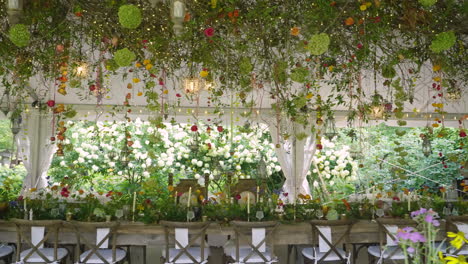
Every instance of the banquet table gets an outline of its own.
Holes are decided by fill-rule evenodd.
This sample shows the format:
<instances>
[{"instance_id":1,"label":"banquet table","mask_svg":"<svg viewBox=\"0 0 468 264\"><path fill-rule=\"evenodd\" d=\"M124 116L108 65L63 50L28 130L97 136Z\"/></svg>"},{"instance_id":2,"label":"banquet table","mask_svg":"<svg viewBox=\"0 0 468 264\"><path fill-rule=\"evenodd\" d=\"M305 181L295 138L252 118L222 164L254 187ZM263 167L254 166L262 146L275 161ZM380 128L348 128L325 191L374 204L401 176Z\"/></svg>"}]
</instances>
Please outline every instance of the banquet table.
<instances>
[{"instance_id":1,"label":"banquet table","mask_svg":"<svg viewBox=\"0 0 468 264\"><path fill-rule=\"evenodd\" d=\"M117 240L117 244L122 245L134 245L143 246L145 245L164 244L164 231L163 227L157 224L146 224L138 222L122 222L118 230L119 235ZM277 227L274 238L274 244L279 245L301 245L311 243L311 227L306 221L301 223L287 224L282 224ZM375 221L367 220L358 220L351 229L350 238L350 243L379 243L378 225ZM0 221L0 242L6 242L11 243L16 242L16 231L13 223L6 221ZM208 235L213 234L234 235L234 229L229 226L224 226L217 223L212 223L207 231ZM60 243L67 244L75 243L75 236L71 231L63 228L59 237ZM441 231L439 234L442 240L445 233L445 225L443 221L440 227ZM341 229L334 229L334 232L341 233Z\"/></svg>"},{"instance_id":2,"label":"banquet table","mask_svg":"<svg viewBox=\"0 0 468 264\"><path fill-rule=\"evenodd\" d=\"M165 244L164 237L164 230L162 226L157 224L146 224L138 222L121 222L118 232L117 244L121 246L127 246L160 247ZM275 247L281 247L295 245L306 245L311 243L311 225L307 222L287 224L281 224L277 227L273 241ZM359 220L353 225L350 235L350 243L355 245L355 250L361 245L373 243L379 243L379 238L378 225L375 221L367 220ZM16 230L13 223L6 221L0 221L0 243L16 243ZM220 223L211 223L207 231L208 237L210 234L225 235L233 235L234 231L233 227L219 224ZM60 230L59 241L60 244L72 244L76 243L76 238L74 233L70 230L64 228ZM441 225L438 239L443 241L445 233L445 220ZM333 229L333 234L338 234L345 231L339 228ZM88 234L90 238L94 234Z\"/></svg>"}]
</instances>

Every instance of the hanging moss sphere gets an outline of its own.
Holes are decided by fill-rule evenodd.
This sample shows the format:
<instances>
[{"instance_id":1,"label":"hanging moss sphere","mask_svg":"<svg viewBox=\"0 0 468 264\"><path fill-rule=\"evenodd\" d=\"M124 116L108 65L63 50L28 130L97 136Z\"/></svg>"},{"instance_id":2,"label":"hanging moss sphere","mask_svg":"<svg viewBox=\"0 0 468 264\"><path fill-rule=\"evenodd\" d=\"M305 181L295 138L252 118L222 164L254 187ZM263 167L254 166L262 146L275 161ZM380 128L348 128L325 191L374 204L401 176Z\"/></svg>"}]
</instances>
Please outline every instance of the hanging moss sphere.
<instances>
[{"instance_id":1,"label":"hanging moss sphere","mask_svg":"<svg viewBox=\"0 0 468 264\"><path fill-rule=\"evenodd\" d=\"M26 25L22 24L17 24L13 26L12 26L9 31L9 38L16 46L20 47L24 47L29 45L30 39L30 33Z\"/></svg>"},{"instance_id":2,"label":"hanging moss sphere","mask_svg":"<svg viewBox=\"0 0 468 264\"><path fill-rule=\"evenodd\" d=\"M137 6L129 4L130 5L123 5L119 8L118 15L119 17L119 21L122 27L130 29L134 29L136 28L140 25L142 20L142 16L141 11Z\"/></svg>"},{"instance_id":3,"label":"hanging moss sphere","mask_svg":"<svg viewBox=\"0 0 468 264\"><path fill-rule=\"evenodd\" d=\"M438 53L449 49L454 45L456 41L456 37L454 32L452 31L447 31L449 32L444 32L437 34L435 38L432 42L430 46L430 48L433 52Z\"/></svg>"},{"instance_id":4,"label":"hanging moss sphere","mask_svg":"<svg viewBox=\"0 0 468 264\"><path fill-rule=\"evenodd\" d=\"M314 55L320 55L328 51L328 49L330 42L330 37L325 33L319 33L321 34L316 34L311 37L308 46L308 50Z\"/></svg>"},{"instance_id":5,"label":"hanging moss sphere","mask_svg":"<svg viewBox=\"0 0 468 264\"><path fill-rule=\"evenodd\" d=\"M437 1L438 0L418 0L419 3L424 7L430 7L434 5Z\"/></svg>"},{"instance_id":6,"label":"hanging moss sphere","mask_svg":"<svg viewBox=\"0 0 468 264\"><path fill-rule=\"evenodd\" d=\"M121 67L125 67L131 65L132 62L135 61L136 57L135 53L126 48L118 50L114 54L114 59L117 65Z\"/></svg>"},{"instance_id":7,"label":"hanging moss sphere","mask_svg":"<svg viewBox=\"0 0 468 264\"><path fill-rule=\"evenodd\" d=\"M291 79L296 82L303 83L306 81L309 74L309 72L306 68L302 67L300 67L292 70L290 76Z\"/></svg>"}]
</instances>

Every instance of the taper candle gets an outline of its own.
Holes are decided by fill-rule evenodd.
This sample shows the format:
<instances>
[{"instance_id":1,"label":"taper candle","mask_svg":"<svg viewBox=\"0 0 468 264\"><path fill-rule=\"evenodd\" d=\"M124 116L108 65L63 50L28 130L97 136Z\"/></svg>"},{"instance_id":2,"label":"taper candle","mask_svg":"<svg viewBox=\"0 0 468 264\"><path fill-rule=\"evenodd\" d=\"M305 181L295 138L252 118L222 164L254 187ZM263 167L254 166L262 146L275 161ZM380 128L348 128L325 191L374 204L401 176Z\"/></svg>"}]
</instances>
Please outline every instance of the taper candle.
<instances>
[{"instance_id":1,"label":"taper candle","mask_svg":"<svg viewBox=\"0 0 468 264\"><path fill-rule=\"evenodd\" d=\"M260 191L259 186L257 186L256 195L256 203L259 203L259 189Z\"/></svg>"},{"instance_id":2,"label":"taper candle","mask_svg":"<svg viewBox=\"0 0 468 264\"><path fill-rule=\"evenodd\" d=\"M249 216L250 212L250 193L251 192L247 193L247 213Z\"/></svg>"},{"instance_id":3,"label":"taper candle","mask_svg":"<svg viewBox=\"0 0 468 264\"><path fill-rule=\"evenodd\" d=\"M136 210L136 192L134 192L133 203L132 211L133 213L134 214Z\"/></svg>"},{"instance_id":4,"label":"taper candle","mask_svg":"<svg viewBox=\"0 0 468 264\"><path fill-rule=\"evenodd\" d=\"M191 188L190 186L189 191L187 205L187 207L190 207L191 199L192 186Z\"/></svg>"}]
</instances>

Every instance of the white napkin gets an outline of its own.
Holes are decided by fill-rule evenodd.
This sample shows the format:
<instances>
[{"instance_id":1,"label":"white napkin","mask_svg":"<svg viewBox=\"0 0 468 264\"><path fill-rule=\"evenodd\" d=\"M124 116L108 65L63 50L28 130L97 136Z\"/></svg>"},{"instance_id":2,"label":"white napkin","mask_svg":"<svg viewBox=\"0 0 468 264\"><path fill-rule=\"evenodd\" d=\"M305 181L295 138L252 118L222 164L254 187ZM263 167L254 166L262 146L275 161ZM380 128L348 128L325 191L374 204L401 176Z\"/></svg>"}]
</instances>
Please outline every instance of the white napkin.
<instances>
[{"instance_id":1,"label":"white napkin","mask_svg":"<svg viewBox=\"0 0 468 264\"><path fill-rule=\"evenodd\" d=\"M329 226L317 226L317 228L327 240L331 243L332 241L331 227ZM326 243L323 237L319 235L319 251L322 252L327 252L331 249L330 248L329 244Z\"/></svg>"},{"instance_id":2,"label":"white napkin","mask_svg":"<svg viewBox=\"0 0 468 264\"><path fill-rule=\"evenodd\" d=\"M468 225L467 223L459 222L455 222L457 223L453 223L457 226L458 231L462 232L465 234L465 238L468 234Z\"/></svg>"},{"instance_id":3,"label":"white napkin","mask_svg":"<svg viewBox=\"0 0 468 264\"><path fill-rule=\"evenodd\" d=\"M384 225L388 232L391 233L396 239L395 235L396 236L398 230L398 226L394 225ZM386 245L389 246L394 246L398 245L398 241L394 241L391 236L387 234L386 237Z\"/></svg>"},{"instance_id":4,"label":"white napkin","mask_svg":"<svg viewBox=\"0 0 468 264\"><path fill-rule=\"evenodd\" d=\"M265 228L252 228L252 244L255 246L259 246L258 248L259 252L265 252L266 250L265 240L260 246L260 244L264 239L266 235L266 231Z\"/></svg>"},{"instance_id":5,"label":"white napkin","mask_svg":"<svg viewBox=\"0 0 468 264\"><path fill-rule=\"evenodd\" d=\"M186 247L188 244L189 236L188 229L186 228L175 228L175 240L180 243L180 244L182 247ZM175 248L177 249L181 249L176 243Z\"/></svg>"},{"instance_id":6,"label":"white napkin","mask_svg":"<svg viewBox=\"0 0 468 264\"><path fill-rule=\"evenodd\" d=\"M40 241L44 238L45 228L46 227L31 227L31 241L34 246L38 245ZM43 243L37 248L42 248L44 247L44 243Z\"/></svg>"},{"instance_id":7,"label":"white napkin","mask_svg":"<svg viewBox=\"0 0 468 264\"><path fill-rule=\"evenodd\" d=\"M110 228L97 228L96 233L96 243L100 243L103 238L110 232ZM100 248L108 248L108 243L109 239L108 238L101 244Z\"/></svg>"}]
</instances>

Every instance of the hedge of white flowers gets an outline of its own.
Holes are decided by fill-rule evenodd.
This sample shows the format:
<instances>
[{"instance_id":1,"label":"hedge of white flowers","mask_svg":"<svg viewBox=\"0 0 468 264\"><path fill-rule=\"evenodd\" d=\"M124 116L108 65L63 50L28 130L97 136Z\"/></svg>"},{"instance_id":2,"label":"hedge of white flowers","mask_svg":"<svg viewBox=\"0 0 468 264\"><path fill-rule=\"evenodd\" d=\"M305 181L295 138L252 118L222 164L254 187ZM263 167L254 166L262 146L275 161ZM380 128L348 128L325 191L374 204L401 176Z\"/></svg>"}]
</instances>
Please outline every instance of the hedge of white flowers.
<instances>
[{"instance_id":1,"label":"hedge of white flowers","mask_svg":"<svg viewBox=\"0 0 468 264\"><path fill-rule=\"evenodd\" d=\"M322 143L323 147L323 150L318 150L313 158L313 161L317 166L312 165L312 169L308 173L314 178L313 185L315 188L320 186L319 174L330 189L333 190L335 185L339 185L341 186L347 183L355 182L357 179L358 164L350 155L350 150L349 146L343 146L339 149L334 143L324 139Z\"/></svg>"},{"instance_id":2,"label":"hedge of white flowers","mask_svg":"<svg viewBox=\"0 0 468 264\"><path fill-rule=\"evenodd\" d=\"M267 177L281 171L275 152L274 146L269 139L266 127L260 126L241 132L235 128L232 139L229 129L219 126L213 127L203 124L197 124L194 132L194 124L166 124L162 127L156 128L152 123L138 119L133 122L99 122L95 123L75 122L69 122L68 127L65 152L64 157L55 157L49 173L51 177L50 183L65 181L69 184L77 184L87 186L101 186L108 190L108 186L127 181L137 183L150 177L164 178L170 173L174 174L175 178L198 178L201 184L207 175L212 179L218 179L229 171L235 177L242 178L253 178L258 176L258 163L262 158L265 163ZM128 164L122 163L124 149L127 144L128 150Z\"/></svg>"}]
</instances>

